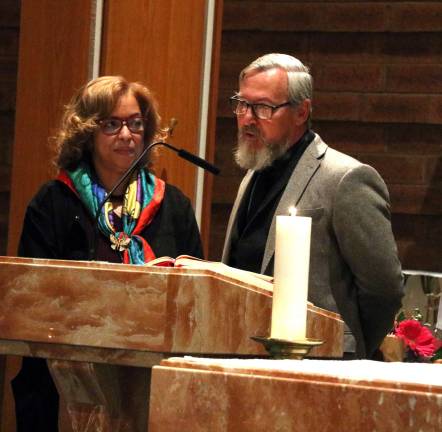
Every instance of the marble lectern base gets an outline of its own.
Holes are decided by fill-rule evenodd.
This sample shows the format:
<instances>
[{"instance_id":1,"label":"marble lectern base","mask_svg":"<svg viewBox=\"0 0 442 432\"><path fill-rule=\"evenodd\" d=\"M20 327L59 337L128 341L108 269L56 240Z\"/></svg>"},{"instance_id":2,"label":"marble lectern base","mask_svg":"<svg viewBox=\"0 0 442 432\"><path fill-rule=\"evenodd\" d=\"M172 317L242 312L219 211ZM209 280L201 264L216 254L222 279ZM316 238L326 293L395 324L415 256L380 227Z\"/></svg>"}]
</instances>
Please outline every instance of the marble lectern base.
<instances>
[{"instance_id":1,"label":"marble lectern base","mask_svg":"<svg viewBox=\"0 0 442 432\"><path fill-rule=\"evenodd\" d=\"M179 432L183 431L202 432L240 432L249 431L260 432L277 431L281 432L340 431L376 432L411 431L437 432L442 430L442 366L431 364L387 363L367 361L287 360L224 360L220 359L172 358L153 368L152 377L149 422L149 432Z\"/></svg>"},{"instance_id":2,"label":"marble lectern base","mask_svg":"<svg viewBox=\"0 0 442 432\"><path fill-rule=\"evenodd\" d=\"M62 411L65 411L65 425L60 427L60 432L146 432L149 407L149 394L151 369L85 362L74 362L62 360L48 360L48 366L61 398Z\"/></svg>"}]
</instances>

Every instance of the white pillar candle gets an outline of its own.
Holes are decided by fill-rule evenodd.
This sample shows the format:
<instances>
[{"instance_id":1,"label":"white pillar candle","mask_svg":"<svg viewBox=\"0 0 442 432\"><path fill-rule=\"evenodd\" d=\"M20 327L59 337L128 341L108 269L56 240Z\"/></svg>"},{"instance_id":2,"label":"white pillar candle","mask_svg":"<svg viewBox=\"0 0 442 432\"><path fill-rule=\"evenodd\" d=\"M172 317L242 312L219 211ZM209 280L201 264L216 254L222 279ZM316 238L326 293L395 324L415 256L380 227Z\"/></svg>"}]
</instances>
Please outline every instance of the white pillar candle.
<instances>
[{"instance_id":1,"label":"white pillar candle","mask_svg":"<svg viewBox=\"0 0 442 432\"><path fill-rule=\"evenodd\" d=\"M306 336L306 329L308 284L310 253L311 217L289 216L277 216L276 224L275 262L271 330L271 338L290 340L304 340Z\"/></svg>"}]
</instances>

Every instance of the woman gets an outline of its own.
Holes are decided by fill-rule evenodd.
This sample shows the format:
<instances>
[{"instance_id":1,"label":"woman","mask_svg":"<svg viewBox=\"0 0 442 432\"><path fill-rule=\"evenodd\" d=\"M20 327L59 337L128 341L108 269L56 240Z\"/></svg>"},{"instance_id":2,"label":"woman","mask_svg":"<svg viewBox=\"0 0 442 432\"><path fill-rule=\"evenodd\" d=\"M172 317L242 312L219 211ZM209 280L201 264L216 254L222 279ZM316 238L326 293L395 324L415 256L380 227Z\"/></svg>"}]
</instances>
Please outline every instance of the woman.
<instances>
[{"instance_id":1,"label":"woman","mask_svg":"<svg viewBox=\"0 0 442 432\"><path fill-rule=\"evenodd\" d=\"M129 179L116 189L109 201L100 210L100 203L141 153L160 133L160 121L155 102L149 90L139 83L130 83L121 77L104 76L91 81L77 92L65 109L60 130L56 137L56 164L59 169L58 177L43 186L27 207L19 248L19 255L27 257L82 260L95 259L113 262L143 264L156 257L165 255L173 257L184 254L202 257L202 248L198 229L190 202L178 189L165 183L140 165ZM44 360L25 358L20 372L12 383L16 403L17 431L57 431L58 396ZM97 223L99 234L95 233Z\"/></svg>"}]
</instances>

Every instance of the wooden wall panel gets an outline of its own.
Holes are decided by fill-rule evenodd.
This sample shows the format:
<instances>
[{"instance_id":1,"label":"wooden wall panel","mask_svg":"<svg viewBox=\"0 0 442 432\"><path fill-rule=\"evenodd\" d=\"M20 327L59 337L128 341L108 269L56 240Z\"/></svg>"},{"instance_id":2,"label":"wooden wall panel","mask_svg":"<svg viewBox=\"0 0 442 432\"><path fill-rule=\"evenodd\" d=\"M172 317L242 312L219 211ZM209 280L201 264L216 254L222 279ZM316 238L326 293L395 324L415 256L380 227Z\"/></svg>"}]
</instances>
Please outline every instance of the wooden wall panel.
<instances>
[{"instance_id":1,"label":"wooden wall panel","mask_svg":"<svg viewBox=\"0 0 442 432\"><path fill-rule=\"evenodd\" d=\"M207 142L206 159L214 163L215 156L217 112L220 63L221 42L222 30L223 8L223 0L215 1L212 55L209 104ZM204 178L204 188L202 208L202 218L200 227L205 256L208 257L210 245L210 232L212 212L212 206L213 186L214 182L217 177L205 171Z\"/></svg>"},{"instance_id":2,"label":"wooden wall panel","mask_svg":"<svg viewBox=\"0 0 442 432\"><path fill-rule=\"evenodd\" d=\"M11 167L11 151L13 146L13 142L15 115L15 99L17 80L18 47L20 16L20 0L4 0L0 2L0 129L2 133L0 136L0 254L5 256L7 245L7 232L9 212L10 183Z\"/></svg>"},{"instance_id":3,"label":"wooden wall panel","mask_svg":"<svg viewBox=\"0 0 442 432\"><path fill-rule=\"evenodd\" d=\"M121 0L110 0L106 3L101 75L122 75L130 81L140 81L148 86L157 97L164 127L172 117L179 121L170 142L174 145L192 152L197 152L201 93L202 87L202 60L205 25L206 0L129 0L124 3L124 22L132 25L122 25ZM196 168L165 149L161 149L154 168L157 175L178 186L192 200L195 195Z\"/></svg>"},{"instance_id":4,"label":"wooden wall panel","mask_svg":"<svg viewBox=\"0 0 442 432\"><path fill-rule=\"evenodd\" d=\"M15 255L25 207L40 185L51 176L50 168L51 164L50 159L52 155L49 149L48 140L58 125L62 106L69 100L74 90L84 83L88 76L91 0L62 1L56 0L23 0L21 8L20 44L16 112L15 139L13 151L13 170L12 174L8 250L9 255Z\"/></svg>"}]
</instances>

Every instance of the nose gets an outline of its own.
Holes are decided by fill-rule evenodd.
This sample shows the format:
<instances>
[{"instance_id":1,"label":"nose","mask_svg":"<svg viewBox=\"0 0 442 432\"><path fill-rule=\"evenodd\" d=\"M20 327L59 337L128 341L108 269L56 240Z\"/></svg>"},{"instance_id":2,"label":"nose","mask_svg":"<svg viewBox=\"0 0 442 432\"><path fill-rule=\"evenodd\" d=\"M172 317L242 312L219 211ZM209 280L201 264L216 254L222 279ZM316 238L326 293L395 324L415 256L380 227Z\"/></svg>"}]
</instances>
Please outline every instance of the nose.
<instances>
[{"instance_id":1,"label":"nose","mask_svg":"<svg viewBox=\"0 0 442 432\"><path fill-rule=\"evenodd\" d=\"M131 140L132 138L132 134L127 125L127 124L124 123L121 128L118 135L120 139L127 140Z\"/></svg>"}]
</instances>

